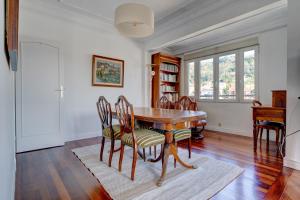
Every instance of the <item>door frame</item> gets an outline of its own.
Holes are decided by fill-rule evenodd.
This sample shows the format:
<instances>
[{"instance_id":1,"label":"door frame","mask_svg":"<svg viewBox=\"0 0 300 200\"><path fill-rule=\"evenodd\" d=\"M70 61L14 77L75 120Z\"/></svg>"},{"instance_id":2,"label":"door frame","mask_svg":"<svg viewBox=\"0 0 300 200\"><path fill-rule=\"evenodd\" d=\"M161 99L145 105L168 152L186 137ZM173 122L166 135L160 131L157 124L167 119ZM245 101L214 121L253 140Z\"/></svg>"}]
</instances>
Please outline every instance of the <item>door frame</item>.
<instances>
[{"instance_id":1,"label":"door frame","mask_svg":"<svg viewBox=\"0 0 300 200\"><path fill-rule=\"evenodd\" d=\"M55 41L45 40L47 39L35 38L26 36L22 36L20 37L19 46L20 46L19 51L18 71L16 72L15 85L15 108L16 122L15 120L16 126L16 151L17 153L27 151L32 151L24 148L18 140L19 138L22 134L22 98L23 91L22 90L22 55L23 44L26 43L36 43L41 44L52 47L58 49L59 69L59 85L63 87L64 89L64 75L63 54L62 45ZM63 128L64 110L64 94L62 99L60 96L59 105L59 133L60 141L58 145L56 146L63 146L65 141L64 136ZM42 148L44 147L40 148L38 149L44 149ZM49 147L45 147L43 148L47 148Z\"/></svg>"}]
</instances>

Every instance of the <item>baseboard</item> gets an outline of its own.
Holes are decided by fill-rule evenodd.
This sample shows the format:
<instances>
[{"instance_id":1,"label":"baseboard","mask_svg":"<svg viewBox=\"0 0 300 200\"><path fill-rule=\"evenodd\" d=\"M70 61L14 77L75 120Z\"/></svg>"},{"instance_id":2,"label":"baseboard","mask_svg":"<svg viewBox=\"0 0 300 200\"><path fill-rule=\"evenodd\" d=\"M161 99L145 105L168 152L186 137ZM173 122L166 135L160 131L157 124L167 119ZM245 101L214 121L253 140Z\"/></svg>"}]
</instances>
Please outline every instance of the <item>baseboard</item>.
<instances>
[{"instance_id":1,"label":"baseboard","mask_svg":"<svg viewBox=\"0 0 300 200\"><path fill-rule=\"evenodd\" d=\"M14 200L15 198L15 192L16 178L16 158L14 155L13 168L13 173L12 177L13 176L12 178L13 182L12 180L12 185L11 189L12 187L11 191L12 189L11 193L12 194L11 196L11 200Z\"/></svg>"},{"instance_id":2,"label":"baseboard","mask_svg":"<svg viewBox=\"0 0 300 200\"><path fill-rule=\"evenodd\" d=\"M227 128L217 126L213 126L209 125L207 126L206 127L207 131L208 130L221 132L228 133L235 135L243 136L247 137L251 137L252 139L253 135L252 132L246 131L247 130L242 130ZM270 134L270 141L275 141L275 134ZM266 134L263 134L263 139L266 139Z\"/></svg>"},{"instance_id":3,"label":"baseboard","mask_svg":"<svg viewBox=\"0 0 300 200\"><path fill-rule=\"evenodd\" d=\"M236 135L239 135L248 137L252 137L252 133L248 133L248 131L235 129L221 127L208 125L207 127L206 125L206 129L208 130L221 132L228 133Z\"/></svg>"},{"instance_id":4,"label":"baseboard","mask_svg":"<svg viewBox=\"0 0 300 200\"><path fill-rule=\"evenodd\" d=\"M286 167L292 168L293 169L300 170L300 162L292 160L290 160L286 158L284 158L283 165Z\"/></svg>"},{"instance_id":5,"label":"baseboard","mask_svg":"<svg viewBox=\"0 0 300 200\"><path fill-rule=\"evenodd\" d=\"M77 140L85 139L95 137L101 136L101 132L100 134L97 130L97 132L86 132L82 133L72 134L66 136L65 141L66 142Z\"/></svg>"}]
</instances>

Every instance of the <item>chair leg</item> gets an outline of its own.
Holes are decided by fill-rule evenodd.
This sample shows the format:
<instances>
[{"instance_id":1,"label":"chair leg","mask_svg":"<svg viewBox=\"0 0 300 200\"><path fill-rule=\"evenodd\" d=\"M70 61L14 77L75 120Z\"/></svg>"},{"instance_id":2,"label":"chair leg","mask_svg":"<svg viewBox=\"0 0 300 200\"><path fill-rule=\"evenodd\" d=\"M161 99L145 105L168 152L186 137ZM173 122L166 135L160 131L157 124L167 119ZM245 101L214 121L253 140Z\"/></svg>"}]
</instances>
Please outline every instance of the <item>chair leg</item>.
<instances>
[{"instance_id":1,"label":"chair leg","mask_svg":"<svg viewBox=\"0 0 300 200\"><path fill-rule=\"evenodd\" d=\"M269 129L267 129L267 148L269 151Z\"/></svg>"},{"instance_id":2,"label":"chair leg","mask_svg":"<svg viewBox=\"0 0 300 200\"><path fill-rule=\"evenodd\" d=\"M119 162L119 170L121 173L122 169L122 165L124 150L124 146L126 145L122 144L122 141L121 143L120 153Z\"/></svg>"},{"instance_id":3,"label":"chair leg","mask_svg":"<svg viewBox=\"0 0 300 200\"><path fill-rule=\"evenodd\" d=\"M150 145L149 150L149 155L152 155L152 147Z\"/></svg>"},{"instance_id":4,"label":"chair leg","mask_svg":"<svg viewBox=\"0 0 300 200\"><path fill-rule=\"evenodd\" d=\"M157 151L155 150L157 150L155 145L154 148L154 157L155 159L157 155Z\"/></svg>"},{"instance_id":5,"label":"chair leg","mask_svg":"<svg viewBox=\"0 0 300 200\"><path fill-rule=\"evenodd\" d=\"M131 176L131 180L134 181L135 173L136 163L138 152L138 151L136 144L133 148L133 154L132 167Z\"/></svg>"},{"instance_id":6,"label":"chair leg","mask_svg":"<svg viewBox=\"0 0 300 200\"><path fill-rule=\"evenodd\" d=\"M143 159L145 163L146 161L146 157L145 148L143 148Z\"/></svg>"},{"instance_id":7,"label":"chair leg","mask_svg":"<svg viewBox=\"0 0 300 200\"><path fill-rule=\"evenodd\" d=\"M173 143L175 144L176 152L178 150L177 143L178 142ZM174 168L176 168L176 159L174 157Z\"/></svg>"},{"instance_id":8,"label":"chair leg","mask_svg":"<svg viewBox=\"0 0 300 200\"><path fill-rule=\"evenodd\" d=\"M188 143L189 159L190 157L191 159L191 146L192 146L191 142L191 138L189 138Z\"/></svg>"},{"instance_id":9,"label":"chair leg","mask_svg":"<svg viewBox=\"0 0 300 200\"><path fill-rule=\"evenodd\" d=\"M279 139L279 129L274 130L276 131L276 144L278 147L279 143L278 145Z\"/></svg>"},{"instance_id":10,"label":"chair leg","mask_svg":"<svg viewBox=\"0 0 300 200\"><path fill-rule=\"evenodd\" d=\"M102 140L100 152L100 161L103 161L103 154L105 142L105 138L106 137L102 136Z\"/></svg>"},{"instance_id":11,"label":"chair leg","mask_svg":"<svg viewBox=\"0 0 300 200\"><path fill-rule=\"evenodd\" d=\"M262 141L263 129L264 128L261 128L257 130L259 131L257 132L260 132L260 145Z\"/></svg>"},{"instance_id":12,"label":"chair leg","mask_svg":"<svg viewBox=\"0 0 300 200\"><path fill-rule=\"evenodd\" d=\"M161 147L162 161L162 165L163 167L164 159L164 145L162 143Z\"/></svg>"},{"instance_id":13,"label":"chair leg","mask_svg":"<svg viewBox=\"0 0 300 200\"><path fill-rule=\"evenodd\" d=\"M111 139L111 145L109 159L109 167L111 167L111 164L114 151L115 140L113 139Z\"/></svg>"}]
</instances>

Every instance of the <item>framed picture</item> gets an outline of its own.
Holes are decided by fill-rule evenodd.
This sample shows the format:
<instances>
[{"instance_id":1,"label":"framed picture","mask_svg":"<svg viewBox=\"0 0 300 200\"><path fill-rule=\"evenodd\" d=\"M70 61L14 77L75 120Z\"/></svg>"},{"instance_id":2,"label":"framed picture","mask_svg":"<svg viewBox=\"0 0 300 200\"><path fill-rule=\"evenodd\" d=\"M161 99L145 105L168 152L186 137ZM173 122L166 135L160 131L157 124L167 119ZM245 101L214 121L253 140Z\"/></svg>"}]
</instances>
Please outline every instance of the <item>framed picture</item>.
<instances>
[{"instance_id":1,"label":"framed picture","mask_svg":"<svg viewBox=\"0 0 300 200\"><path fill-rule=\"evenodd\" d=\"M4 39L4 49L9 65L13 71L17 71L18 50L18 36L19 6L19 0L4 0L4 18L5 16L4 27L5 32L4 34L5 38Z\"/></svg>"},{"instance_id":2,"label":"framed picture","mask_svg":"<svg viewBox=\"0 0 300 200\"><path fill-rule=\"evenodd\" d=\"M124 60L106 57L95 55L93 55L92 68L92 85L95 86L119 87L123 87L124 79Z\"/></svg>"}]
</instances>

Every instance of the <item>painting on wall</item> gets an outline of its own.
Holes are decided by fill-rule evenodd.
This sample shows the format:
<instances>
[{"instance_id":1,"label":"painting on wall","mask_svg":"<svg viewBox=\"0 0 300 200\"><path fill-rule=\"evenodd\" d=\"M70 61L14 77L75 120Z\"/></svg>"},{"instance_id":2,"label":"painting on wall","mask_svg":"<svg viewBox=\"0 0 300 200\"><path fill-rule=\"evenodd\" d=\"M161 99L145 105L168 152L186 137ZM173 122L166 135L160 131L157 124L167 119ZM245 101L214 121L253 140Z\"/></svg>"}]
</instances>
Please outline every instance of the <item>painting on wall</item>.
<instances>
[{"instance_id":1,"label":"painting on wall","mask_svg":"<svg viewBox=\"0 0 300 200\"><path fill-rule=\"evenodd\" d=\"M124 60L117 59L113 58L103 57L104 56L93 55L92 70L92 85L95 86L119 87L123 87L124 79Z\"/></svg>"},{"instance_id":2,"label":"painting on wall","mask_svg":"<svg viewBox=\"0 0 300 200\"><path fill-rule=\"evenodd\" d=\"M4 29L5 30L4 35L5 36L4 41L4 51L6 55L9 65L13 71L17 71L18 50L18 28L19 4L19 0L4 0Z\"/></svg>"}]
</instances>

